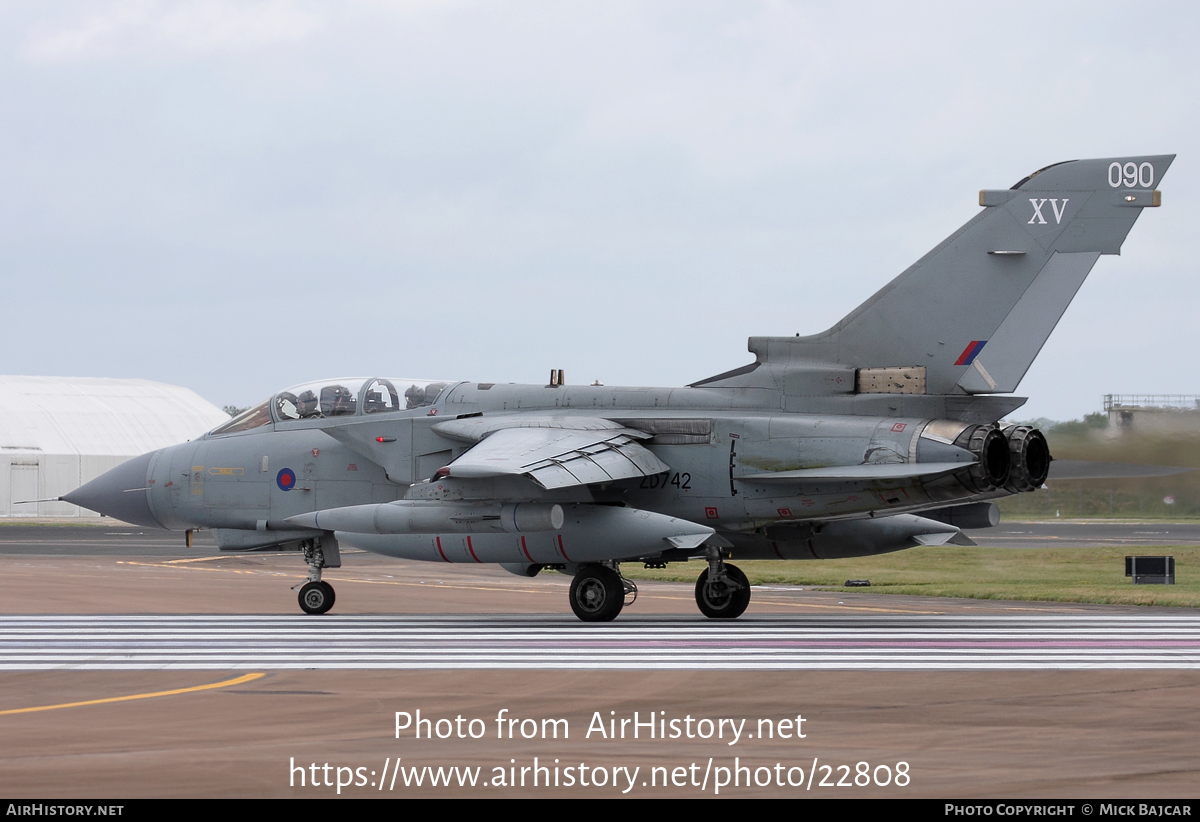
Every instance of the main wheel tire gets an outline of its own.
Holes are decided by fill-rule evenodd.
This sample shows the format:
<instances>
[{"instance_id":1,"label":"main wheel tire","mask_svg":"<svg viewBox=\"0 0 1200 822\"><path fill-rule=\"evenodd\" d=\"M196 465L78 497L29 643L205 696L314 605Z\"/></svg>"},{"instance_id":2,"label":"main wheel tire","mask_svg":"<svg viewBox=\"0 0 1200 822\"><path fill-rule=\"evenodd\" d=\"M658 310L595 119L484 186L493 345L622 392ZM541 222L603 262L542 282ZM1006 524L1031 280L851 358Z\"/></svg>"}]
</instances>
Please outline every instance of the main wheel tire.
<instances>
[{"instance_id":1,"label":"main wheel tire","mask_svg":"<svg viewBox=\"0 0 1200 822\"><path fill-rule=\"evenodd\" d=\"M300 590L298 598L300 606L306 614L317 615L326 613L333 607L335 599L335 593L331 585L323 581L309 581Z\"/></svg>"},{"instance_id":2,"label":"main wheel tire","mask_svg":"<svg viewBox=\"0 0 1200 822\"><path fill-rule=\"evenodd\" d=\"M700 611L707 617L718 619L733 619L742 615L747 608L751 598L751 591L747 577L737 566L726 563L725 569L728 579L737 586L721 591L713 591L708 584L709 570L705 569L698 578L695 590L695 598Z\"/></svg>"},{"instance_id":3,"label":"main wheel tire","mask_svg":"<svg viewBox=\"0 0 1200 822\"><path fill-rule=\"evenodd\" d=\"M613 620L621 612L624 602L624 588L618 573L607 567L598 565L583 566L576 574L570 588L570 601L573 612L580 620L588 622L605 622Z\"/></svg>"}]
</instances>

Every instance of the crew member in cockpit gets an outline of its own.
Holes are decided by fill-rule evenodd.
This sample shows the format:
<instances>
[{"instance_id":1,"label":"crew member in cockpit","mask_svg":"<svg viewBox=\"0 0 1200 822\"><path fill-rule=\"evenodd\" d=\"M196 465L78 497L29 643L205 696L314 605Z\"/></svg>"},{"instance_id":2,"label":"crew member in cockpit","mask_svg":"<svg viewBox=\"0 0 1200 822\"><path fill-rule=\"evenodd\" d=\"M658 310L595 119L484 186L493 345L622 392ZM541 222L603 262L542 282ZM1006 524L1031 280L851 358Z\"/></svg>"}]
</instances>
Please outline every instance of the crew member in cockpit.
<instances>
[{"instance_id":1,"label":"crew member in cockpit","mask_svg":"<svg viewBox=\"0 0 1200 822\"><path fill-rule=\"evenodd\" d=\"M315 393L311 390L306 390L299 395L297 399L297 407L300 419L304 419L319 416L318 409L318 402Z\"/></svg>"},{"instance_id":2,"label":"crew member in cockpit","mask_svg":"<svg viewBox=\"0 0 1200 822\"><path fill-rule=\"evenodd\" d=\"M406 407L410 409L421 407L427 404L425 389L415 384L405 391Z\"/></svg>"}]
</instances>

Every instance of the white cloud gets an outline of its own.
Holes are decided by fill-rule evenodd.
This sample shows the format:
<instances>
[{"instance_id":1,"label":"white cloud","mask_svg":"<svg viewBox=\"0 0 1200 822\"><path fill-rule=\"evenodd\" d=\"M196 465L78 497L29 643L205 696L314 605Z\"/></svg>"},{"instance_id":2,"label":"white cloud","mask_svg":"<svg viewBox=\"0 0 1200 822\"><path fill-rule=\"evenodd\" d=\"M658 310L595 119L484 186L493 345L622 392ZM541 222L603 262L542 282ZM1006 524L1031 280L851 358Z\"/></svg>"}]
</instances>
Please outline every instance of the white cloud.
<instances>
[{"instance_id":1,"label":"white cloud","mask_svg":"<svg viewBox=\"0 0 1200 822\"><path fill-rule=\"evenodd\" d=\"M227 0L200 0L178 3L155 0L121 0L99 8L88 4L87 11L67 20L39 26L30 33L23 50L26 57L39 62L67 62L106 59L130 55L162 57L190 57L212 53L246 52L270 45L301 40L322 25L321 17L301 4L279 0L251 3L240 3Z\"/></svg>"}]
</instances>

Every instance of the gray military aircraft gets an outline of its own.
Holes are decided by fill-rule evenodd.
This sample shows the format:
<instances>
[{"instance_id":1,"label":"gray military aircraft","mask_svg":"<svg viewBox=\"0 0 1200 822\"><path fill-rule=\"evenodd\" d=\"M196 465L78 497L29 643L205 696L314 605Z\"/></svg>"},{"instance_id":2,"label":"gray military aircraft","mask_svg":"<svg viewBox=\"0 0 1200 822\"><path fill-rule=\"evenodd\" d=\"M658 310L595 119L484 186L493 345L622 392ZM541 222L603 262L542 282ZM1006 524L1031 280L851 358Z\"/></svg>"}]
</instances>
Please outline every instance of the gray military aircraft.
<instances>
[{"instance_id":1,"label":"gray military aircraft","mask_svg":"<svg viewBox=\"0 0 1200 822\"><path fill-rule=\"evenodd\" d=\"M302 552L311 574L299 593L300 607L310 615L328 612L336 596L321 571L340 566L340 544L395 557L443 562L494 563L523 576L551 568L573 576L568 600L582 621L611 621L637 589L618 569L631 560L653 566L695 558L707 561L694 587L697 606L709 618L735 618L744 612L752 594L745 574L727 560L848 558L968 540L959 528L993 525L999 520L992 499L1041 487L1052 462L1045 438L1035 427L997 423L1026 400L1010 396L1099 256L1116 253L1144 207L1160 205L1159 183L1175 155L1071 161L1048 166L1007 189L980 191L980 213L829 330L812 336L749 338L754 363L678 388L567 386L558 370L545 386L385 378L330 379L286 389L198 439L134 458L62 498L127 522L176 530L211 529L222 551L291 550Z\"/></svg>"}]
</instances>

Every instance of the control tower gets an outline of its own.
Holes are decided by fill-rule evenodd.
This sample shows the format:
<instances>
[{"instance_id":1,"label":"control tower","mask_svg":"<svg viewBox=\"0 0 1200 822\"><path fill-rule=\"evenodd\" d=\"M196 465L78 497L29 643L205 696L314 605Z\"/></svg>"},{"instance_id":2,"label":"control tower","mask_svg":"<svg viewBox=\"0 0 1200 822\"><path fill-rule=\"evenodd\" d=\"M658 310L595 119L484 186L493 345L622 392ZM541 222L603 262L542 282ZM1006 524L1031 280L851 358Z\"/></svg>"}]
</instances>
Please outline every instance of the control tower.
<instances>
[{"instance_id":1,"label":"control tower","mask_svg":"<svg viewBox=\"0 0 1200 822\"><path fill-rule=\"evenodd\" d=\"M1124 395L1110 394L1104 396L1104 409L1108 418L1108 432L1112 435L1121 435L1135 432L1141 434L1200 434L1200 395L1146 395L1142 394Z\"/></svg>"}]
</instances>

